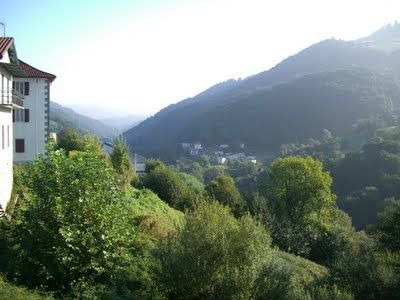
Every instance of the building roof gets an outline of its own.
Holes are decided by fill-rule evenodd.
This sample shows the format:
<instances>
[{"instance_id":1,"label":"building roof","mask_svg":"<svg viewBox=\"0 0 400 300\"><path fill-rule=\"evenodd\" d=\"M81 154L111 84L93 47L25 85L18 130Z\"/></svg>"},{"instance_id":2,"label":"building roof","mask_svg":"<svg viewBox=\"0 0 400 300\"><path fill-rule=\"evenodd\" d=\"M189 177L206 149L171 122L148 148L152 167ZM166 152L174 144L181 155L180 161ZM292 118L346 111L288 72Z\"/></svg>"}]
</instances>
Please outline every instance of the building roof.
<instances>
[{"instance_id":1,"label":"building roof","mask_svg":"<svg viewBox=\"0 0 400 300\"><path fill-rule=\"evenodd\" d=\"M25 77L26 75L23 69L22 70L18 64L10 63L0 63L0 66L13 76L16 77Z\"/></svg>"},{"instance_id":2,"label":"building roof","mask_svg":"<svg viewBox=\"0 0 400 300\"><path fill-rule=\"evenodd\" d=\"M4 54L4 53L9 47L13 42L13 38L9 37L0 37L0 59Z\"/></svg>"},{"instance_id":3,"label":"building roof","mask_svg":"<svg viewBox=\"0 0 400 300\"><path fill-rule=\"evenodd\" d=\"M26 63L21 60L19 60L19 64L20 68L24 71L25 75L21 76L15 75L17 77L39 78L46 78L50 80L51 81L53 81L56 77L55 75L45 72L35 68L30 65Z\"/></svg>"}]
</instances>

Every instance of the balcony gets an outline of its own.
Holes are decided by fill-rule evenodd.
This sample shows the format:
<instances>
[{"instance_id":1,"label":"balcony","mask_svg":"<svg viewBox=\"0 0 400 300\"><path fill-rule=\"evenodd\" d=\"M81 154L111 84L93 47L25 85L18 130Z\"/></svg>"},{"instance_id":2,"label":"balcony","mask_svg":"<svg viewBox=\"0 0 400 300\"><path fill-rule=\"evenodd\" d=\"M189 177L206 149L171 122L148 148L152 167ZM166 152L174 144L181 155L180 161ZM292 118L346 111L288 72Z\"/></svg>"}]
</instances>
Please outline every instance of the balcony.
<instances>
[{"instance_id":1,"label":"balcony","mask_svg":"<svg viewBox=\"0 0 400 300\"><path fill-rule=\"evenodd\" d=\"M15 90L11 89L2 89L0 93L0 105L11 106L21 108L23 108L23 103L24 95Z\"/></svg>"}]
</instances>

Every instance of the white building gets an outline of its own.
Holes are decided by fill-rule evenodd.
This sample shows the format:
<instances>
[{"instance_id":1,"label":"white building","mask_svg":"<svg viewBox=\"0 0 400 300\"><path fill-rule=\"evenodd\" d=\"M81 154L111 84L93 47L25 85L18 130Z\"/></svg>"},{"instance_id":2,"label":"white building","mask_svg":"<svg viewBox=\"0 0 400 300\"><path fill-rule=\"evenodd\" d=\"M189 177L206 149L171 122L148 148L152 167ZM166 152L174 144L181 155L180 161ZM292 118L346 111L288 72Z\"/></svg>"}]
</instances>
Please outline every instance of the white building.
<instances>
[{"instance_id":1,"label":"white building","mask_svg":"<svg viewBox=\"0 0 400 300\"><path fill-rule=\"evenodd\" d=\"M202 150L203 148L201 143L194 143L194 146L193 146L195 150Z\"/></svg>"},{"instance_id":2,"label":"white building","mask_svg":"<svg viewBox=\"0 0 400 300\"><path fill-rule=\"evenodd\" d=\"M18 59L19 66L24 72L24 74L14 74L13 88L24 95L24 109L16 109L13 114L14 142L14 163L24 163L30 161L35 161L37 154L44 154L46 150L45 148L50 135L49 129L50 121L49 112L50 114L50 85L56 77L49 73L39 70Z\"/></svg>"},{"instance_id":3,"label":"white building","mask_svg":"<svg viewBox=\"0 0 400 300\"><path fill-rule=\"evenodd\" d=\"M14 109L20 109L23 107L22 96L12 90L13 74L19 73L22 74L23 72L19 67L18 60L13 38L3 37L0 40L0 123L0 205L5 210L11 195L13 179L13 127L12 118Z\"/></svg>"}]
</instances>

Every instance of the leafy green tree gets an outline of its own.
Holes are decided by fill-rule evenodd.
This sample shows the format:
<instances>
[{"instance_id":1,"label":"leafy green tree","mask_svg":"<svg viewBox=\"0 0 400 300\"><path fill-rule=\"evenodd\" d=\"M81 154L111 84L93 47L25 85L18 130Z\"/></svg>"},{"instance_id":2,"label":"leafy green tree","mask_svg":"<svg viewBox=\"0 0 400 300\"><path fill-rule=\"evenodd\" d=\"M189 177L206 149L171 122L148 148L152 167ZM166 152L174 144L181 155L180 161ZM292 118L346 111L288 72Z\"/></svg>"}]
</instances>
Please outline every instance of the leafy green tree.
<instances>
[{"instance_id":1,"label":"leafy green tree","mask_svg":"<svg viewBox=\"0 0 400 300\"><path fill-rule=\"evenodd\" d=\"M228 208L215 202L211 203L201 202L195 210L186 215L185 226L174 236L162 243L157 253L161 266L159 274L159 280L169 299L250 299L255 291L258 276L271 251L270 246L270 238L263 227L248 216L245 216L238 220L233 217Z\"/></svg>"},{"instance_id":2,"label":"leafy green tree","mask_svg":"<svg viewBox=\"0 0 400 300\"><path fill-rule=\"evenodd\" d=\"M270 225L274 243L278 245L282 250L300 255L320 263L328 263L345 251L351 252L355 246L352 237L355 233L349 218L342 212L338 210L335 204L336 197L331 191L332 178L323 168L322 163L309 157L304 158L298 157L286 157L273 163L270 167L267 180L262 183L262 189L268 200L268 205L271 216Z\"/></svg>"},{"instance_id":3,"label":"leafy green tree","mask_svg":"<svg viewBox=\"0 0 400 300\"><path fill-rule=\"evenodd\" d=\"M132 162L130 158L130 152L129 148L120 136L114 141L113 146L113 150L110 156L111 162L115 170L122 182L124 186L126 186L137 180L135 169Z\"/></svg>"},{"instance_id":4,"label":"leafy green tree","mask_svg":"<svg viewBox=\"0 0 400 300\"><path fill-rule=\"evenodd\" d=\"M80 135L75 129L71 128L66 128L62 130L61 130L59 134L58 135L57 144L58 148L62 148L66 150L67 152L75 150L78 151L84 151L85 147L85 144L83 139Z\"/></svg>"},{"instance_id":5,"label":"leafy green tree","mask_svg":"<svg viewBox=\"0 0 400 300\"><path fill-rule=\"evenodd\" d=\"M262 187L269 201L272 211L278 219L290 221L292 223L299 223L317 215L319 218L324 217L323 211L332 206L335 202L336 198L331 191L332 179L328 173L324 171L322 163L309 157L304 158L296 157L285 157L287 158L279 159L270 166L268 181L264 182Z\"/></svg>"},{"instance_id":6,"label":"leafy green tree","mask_svg":"<svg viewBox=\"0 0 400 300\"><path fill-rule=\"evenodd\" d=\"M204 182L207 186L212 180L216 180L218 177L226 175L224 167L220 166L211 166L205 170L203 175L204 181Z\"/></svg>"},{"instance_id":7,"label":"leafy green tree","mask_svg":"<svg viewBox=\"0 0 400 300\"><path fill-rule=\"evenodd\" d=\"M210 182L206 189L208 196L229 207L235 216L239 216L243 214L245 207L245 203L234 183L233 179L228 176L221 176Z\"/></svg>"},{"instance_id":8,"label":"leafy green tree","mask_svg":"<svg viewBox=\"0 0 400 300\"><path fill-rule=\"evenodd\" d=\"M173 207L182 210L194 207L196 200L201 196L194 191L189 188L186 183L184 178L179 175L175 170L170 167L163 165L158 165L151 169L149 173L147 173L143 180L144 187L148 188L157 194L160 198Z\"/></svg>"},{"instance_id":9,"label":"leafy green tree","mask_svg":"<svg viewBox=\"0 0 400 300\"><path fill-rule=\"evenodd\" d=\"M145 171L146 173L150 173L153 170L159 167L164 167L165 165L161 160L157 159L147 159L145 163Z\"/></svg>"},{"instance_id":10,"label":"leafy green tree","mask_svg":"<svg viewBox=\"0 0 400 300\"><path fill-rule=\"evenodd\" d=\"M66 155L64 151L49 149L47 159L41 158L27 170L26 184L28 189L26 207L21 209L18 223L14 227L12 233L16 249L16 270L9 276L15 276L18 282L29 287L41 288L63 294L80 289L88 285L111 285L124 271L124 266L131 263L132 257L130 250L136 235L131 219L126 208L127 204L114 179L112 166L94 151L76 151Z\"/></svg>"}]
</instances>

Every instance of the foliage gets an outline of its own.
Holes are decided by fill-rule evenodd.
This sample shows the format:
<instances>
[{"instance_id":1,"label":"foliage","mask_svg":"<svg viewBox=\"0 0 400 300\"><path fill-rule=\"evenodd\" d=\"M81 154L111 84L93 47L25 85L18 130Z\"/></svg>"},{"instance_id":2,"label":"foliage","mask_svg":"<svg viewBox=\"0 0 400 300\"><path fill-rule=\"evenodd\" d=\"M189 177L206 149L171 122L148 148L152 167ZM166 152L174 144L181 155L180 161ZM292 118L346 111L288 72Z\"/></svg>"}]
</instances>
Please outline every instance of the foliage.
<instances>
[{"instance_id":1,"label":"foliage","mask_svg":"<svg viewBox=\"0 0 400 300\"><path fill-rule=\"evenodd\" d=\"M129 148L126 144L121 137L114 140L113 146L113 150L110 156L111 162L123 185L126 186L137 180L136 172L132 162L130 158L130 152Z\"/></svg>"},{"instance_id":2,"label":"foliage","mask_svg":"<svg viewBox=\"0 0 400 300\"><path fill-rule=\"evenodd\" d=\"M156 162L155 166L148 167L150 170L143 179L144 186L154 192L163 200L173 207L180 210L190 209L193 208L196 202L201 196L187 186L184 178L179 175L175 170L168 166L162 165L155 161Z\"/></svg>"},{"instance_id":3,"label":"foliage","mask_svg":"<svg viewBox=\"0 0 400 300\"><path fill-rule=\"evenodd\" d=\"M280 251L276 251L268 262L264 267L259 278L258 287L255 299L296 299L300 300L307 299L322 299L320 300L330 299L334 300L341 299L352 299L351 295L342 291L336 287L328 284L328 270L322 266L316 264L304 259Z\"/></svg>"},{"instance_id":4,"label":"foliage","mask_svg":"<svg viewBox=\"0 0 400 300\"><path fill-rule=\"evenodd\" d=\"M230 298L249 299L254 292L256 280L262 267L268 256L270 239L264 228L247 215L238 220L233 217L227 208L217 203L211 203L201 202L195 211L187 214L184 227L174 236L162 243L157 254L161 264L161 271L159 275L159 280L168 297L172 299L205 298L211 299Z\"/></svg>"},{"instance_id":5,"label":"foliage","mask_svg":"<svg viewBox=\"0 0 400 300\"><path fill-rule=\"evenodd\" d=\"M184 180L186 184L190 189L194 191L198 194L202 194L204 192L205 188L205 187L204 183L199 180L194 176L186 173L180 172L179 174Z\"/></svg>"},{"instance_id":6,"label":"foliage","mask_svg":"<svg viewBox=\"0 0 400 300\"><path fill-rule=\"evenodd\" d=\"M17 247L18 272L15 276L18 281L30 287L43 287L47 290L63 293L77 288L84 283L95 283L110 284L115 276L122 271L123 265L130 261L130 246L135 237L135 230L130 224L131 220L125 209L127 202L123 195L118 191L111 166L93 151L79 152L71 152L68 156L61 150L54 151L49 149L47 159L41 158L28 169L26 181L28 192L26 207L19 212L19 220L11 232Z\"/></svg>"},{"instance_id":7,"label":"foliage","mask_svg":"<svg viewBox=\"0 0 400 300\"><path fill-rule=\"evenodd\" d=\"M235 216L239 216L243 214L245 206L245 203L240 194L240 193L236 187L232 178L228 176L219 176L215 181L211 181L209 185L205 188L209 197L216 200L222 204L228 206L232 212Z\"/></svg>"},{"instance_id":8,"label":"foliage","mask_svg":"<svg viewBox=\"0 0 400 300\"><path fill-rule=\"evenodd\" d=\"M355 299L398 299L400 295L400 255L377 249L368 240L368 238L364 238L360 251L357 255L341 255L331 267L332 278L336 283L345 289L353 292Z\"/></svg>"},{"instance_id":9,"label":"foliage","mask_svg":"<svg viewBox=\"0 0 400 300\"><path fill-rule=\"evenodd\" d=\"M282 144L280 152L282 156L298 155L303 156L311 156L315 159L317 159L325 163L332 163L342 158L343 156L341 149L341 140L339 137L333 136L329 130L325 129L324 128L321 140L311 139L310 138L307 144L298 143Z\"/></svg>"},{"instance_id":10,"label":"foliage","mask_svg":"<svg viewBox=\"0 0 400 300\"><path fill-rule=\"evenodd\" d=\"M400 141L394 139L392 140L385 140L378 142L373 142L365 144L362 151L349 154L343 159L334 164L331 171L334 181L334 191L338 194L340 199L339 204L353 219L356 227L361 229L375 221L378 212L382 211L384 204L384 199L391 197L400 197ZM359 216L363 211L366 216ZM375 187L374 191L367 187Z\"/></svg>"},{"instance_id":11,"label":"foliage","mask_svg":"<svg viewBox=\"0 0 400 300\"><path fill-rule=\"evenodd\" d=\"M170 234L175 232L176 229L182 226L183 220L183 213L170 207L153 193L149 190L141 190L131 189L129 197L134 200L129 207L129 212L135 221L138 230L153 238L160 239L164 238Z\"/></svg>"},{"instance_id":12,"label":"foliage","mask_svg":"<svg viewBox=\"0 0 400 300\"><path fill-rule=\"evenodd\" d=\"M335 206L336 197L331 192L332 177L324 170L322 163L309 157L304 158L298 157L287 157L278 160L271 165L266 182L262 183L262 189L267 198L271 216L269 224L274 243L279 246L282 250L301 255L317 262L327 264L343 252L351 252L355 247L353 239L354 231L349 218Z\"/></svg>"},{"instance_id":13,"label":"foliage","mask_svg":"<svg viewBox=\"0 0 400 300\"><path fill-rule=\"evenodd\" d=\"M9 299L18 300L49 300L54 299L50 296L42 295L37 292L30 291L25 288L18 287L6 282L1 276L0 279L0 300L11 300Z\"/></svg>"},{"instance_id":14,"label":"foliage","mask_svg":"<svg viewBox=\"0 0 400 300\"><path fill-rule=\"evenodd\" d=\"M203 175L204 181L204 182L207 186L212 180L216 180L218 177L226 175L224 167L220 166L211 166L205 170Z\"/></svg>"},{"instance_id":15,"label":"foliage","mask_svg":"<svg viewBox=\"0 0 400 300\"><path fill-rule=\"evenodd\" d=\"M383 212L378 214L378 219L376 224L372 226L370 230L379 242L382 248L392 251L400 253L400 200L388 199L386 202L386 206Z\"/></svg>"},{"instance_id":16,"label":"foliage","mask_svg":"<svg viewBox=\"0 0 400 300\"><path fill-rule=\"evenodd\" d=\"M332 183L332 179L327 172L323 171L323 166L321 162L314 160L310 157L303 158L297 157L287 157L276 161L270 166L268 182L264 183L263 188L269 201L272 212L282 221L288 221L294 224L303 222L317 215L320 219L324 217L324 210L332 206L337 198L333 195L330 189Z\"/></svg>"}]
</instances>

